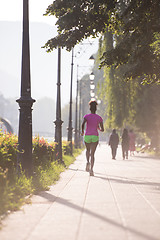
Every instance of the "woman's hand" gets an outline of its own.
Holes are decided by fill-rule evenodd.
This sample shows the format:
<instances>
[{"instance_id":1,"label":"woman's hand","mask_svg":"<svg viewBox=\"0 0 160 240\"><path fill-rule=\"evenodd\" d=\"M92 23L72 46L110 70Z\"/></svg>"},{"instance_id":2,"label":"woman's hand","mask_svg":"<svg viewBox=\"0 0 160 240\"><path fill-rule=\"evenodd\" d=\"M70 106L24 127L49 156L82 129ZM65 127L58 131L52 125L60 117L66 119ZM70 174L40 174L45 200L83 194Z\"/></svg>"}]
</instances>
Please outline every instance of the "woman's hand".
<instances>
[{"instance_id":1,"label":"woman's hand","mask_svg":"<svg viewBox=\"0 0 160 240\"><path fill-rule=\"evenodd\" d=\"M104 132L104 129L103 122L101 122L98 127L98 130L102 132Z\"/></svg>"},{"instance_id":2,"label":"woman's hand","mask_svg":"<svg viewBox=\"0 0 160 240\"><path fill-rule=\"evenodd\" d=\"M99 126L98 129L99 131L103 131L102 130Z\"/></svg>"}]
</instances>

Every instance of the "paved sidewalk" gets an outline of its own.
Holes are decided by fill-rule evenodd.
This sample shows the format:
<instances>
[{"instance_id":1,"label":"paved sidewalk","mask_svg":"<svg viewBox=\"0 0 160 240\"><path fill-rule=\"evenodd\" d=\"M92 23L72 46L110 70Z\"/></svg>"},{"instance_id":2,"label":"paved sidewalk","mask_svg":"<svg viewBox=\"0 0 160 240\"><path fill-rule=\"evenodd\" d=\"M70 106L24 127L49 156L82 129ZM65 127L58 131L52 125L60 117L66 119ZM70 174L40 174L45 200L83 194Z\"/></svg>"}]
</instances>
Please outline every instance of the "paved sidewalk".
<instances>
[{"instance_id":1,"label":"paved sidewalk","mask_svg":"<svg viewBox=\"0 0 160 240\"><path fill-rule=\"evenodd\" d=\"M47 240L51 239L58 240L143 240L160 240L160 159L149 158L140 153L128 160L122 160L121 153L121 147L118 148L117 160L112 160L110 149L106 144L100 144L97 149L96 154L95 169L94 167L95 176L91 178L85 170L85 152L83 152L71 166L68 170L61 174L61 178L56 185L51 186L49 191L42 192L32 198L32 204L23 206L21 210L9 215L3 222L3 226L0 232L0 240Z\"/></svg>"}]
</instances>

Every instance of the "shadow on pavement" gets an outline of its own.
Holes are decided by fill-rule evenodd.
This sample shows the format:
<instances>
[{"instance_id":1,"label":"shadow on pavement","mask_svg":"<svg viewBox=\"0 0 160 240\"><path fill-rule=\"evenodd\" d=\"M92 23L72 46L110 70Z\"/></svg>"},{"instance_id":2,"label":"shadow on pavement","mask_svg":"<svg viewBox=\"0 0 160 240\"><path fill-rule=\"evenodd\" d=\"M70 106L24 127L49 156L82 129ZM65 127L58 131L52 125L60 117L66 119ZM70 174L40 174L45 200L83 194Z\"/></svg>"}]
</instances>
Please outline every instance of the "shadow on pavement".
<instances>
[{"instance_id":1,"label":"shadow on pavement","mask_svg":"<svg viewBox=\"0 0 160 240\"><path fill-rule=\"evenodd\" d=\"M47 192L40 192L42 193L36 195L40 195L39 196L44 198L51 202L56 202L60 204L64 205L70 208L74 208L76 210L87 214L91 216L99 219L115 226L118 228L123 229L125 231L129 231L131 233L149 240L158 240L158 239L140 232L132 228L128 227L126 227L110 219L99 214L93 212L89 210L79 206L73 203L72 203L66 199L59 197L57 197Z\"/></svg>"},{"instance_id":2,"label":"shadow on pavement","mask_svg":"<svg viewBox=\"0 0 160 240\"><path fill-rule=\"evenodd\" d=\"M118 176L110 176L106 177L100 176L98 175L103 175L103 174L96 172L94 172L95 175L94 176L95 178L99 178L105 180L105 181L109 181L109 180L113 182L117 182L123 184L129 184L144 185L150 186L159 187L158 191L159 189L160 191L160 183L158 182L150 182L139 180L138 181L134 179L130 179L125 177L122 178ZM81 169L77 169L69 168L70 170L75 171L80 171L88 173L86 171Z\"/></svg>"},{"instance_id":3,"label":"shadow on pavement","mask_svg":"<svg viewBox=\"0 0 160 240\"><path fill-rule=\"evenodd\" d=\"M103 177L96 175L96 172L94 177L102 179L106 181L119 182L117 183L125 184L129 184L144 185L158 187L159 187L158 191L159 189L160 191L160 183L158 182L150 182L140 181L142 180L137 181L132 179L127 178L123 178L116 176Z\"/></svg>"}]
</instances>

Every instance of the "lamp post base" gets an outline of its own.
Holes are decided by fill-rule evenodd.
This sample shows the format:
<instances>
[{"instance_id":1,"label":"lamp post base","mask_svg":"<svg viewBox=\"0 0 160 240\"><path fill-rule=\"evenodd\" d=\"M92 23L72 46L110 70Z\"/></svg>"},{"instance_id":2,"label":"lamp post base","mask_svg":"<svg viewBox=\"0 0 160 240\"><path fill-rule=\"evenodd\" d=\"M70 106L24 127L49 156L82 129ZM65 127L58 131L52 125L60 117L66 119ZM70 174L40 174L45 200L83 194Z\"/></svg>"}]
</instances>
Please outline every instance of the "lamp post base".
<instances>
[{"instance_id":1,"label":"lamp post base","mask_svg":"<svg viewBox=\"0 0 160 240\"><path fill-rule=\"evenodd\" d=\"M57 160L61 163L63 163L62 156L62 132L61 130L63 121L61 120L56 120L55 122L54 120L55 126L55 142L57 143L55 151L56 152L55 156L56 160Z\"/></svg>"},{"instance_id":2,"label":"lamp post base","mask_svg":"<svg viewBox=\"0 0 160 240\"><path fill-rule=\"evenodd\" d=\"M32 106L35 101L35 100L30 97L21 98L15 101L18 102L18 103L20 107L19 130L18 139L18 168L21 163L22 167L22 170L25 171L26 175L32 175L33 171L32 156Z\"/></svg>"}]
</instances>

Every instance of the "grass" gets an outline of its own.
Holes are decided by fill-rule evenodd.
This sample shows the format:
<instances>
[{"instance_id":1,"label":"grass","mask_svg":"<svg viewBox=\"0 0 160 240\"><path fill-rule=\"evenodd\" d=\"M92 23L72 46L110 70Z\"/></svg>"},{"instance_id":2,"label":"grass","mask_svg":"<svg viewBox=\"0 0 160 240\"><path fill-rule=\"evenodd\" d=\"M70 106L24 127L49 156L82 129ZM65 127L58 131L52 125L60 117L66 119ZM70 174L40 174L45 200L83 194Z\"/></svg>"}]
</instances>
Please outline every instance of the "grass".
<instances>
[{"instance_id":1,"label":"grass","mask_svg":"<svg viewBox=\"0 0 160 240\"><path fill-rule=\"evenodd\" d=\"M0 131L0 215L1 217L12 211L18 210L27 200L26 196L29 196L43 190L48 190L50 186L58 181L60 177L60 173L70 166L75 160L77 156L81 153L82 149L75 149L73 146L73 156L66 155L69 151L68 152L69 142L62 142L63 148L63 158L64 164L60 164L59 162L55 160L55 142L49 143L42 138L37 137L33 139L33 155L34 173L32 177L28 177L21 171L20 175L17 172L17 142L18 140L16 136L7 134L2 134Z\"/></svg>"}]
</instances>

